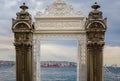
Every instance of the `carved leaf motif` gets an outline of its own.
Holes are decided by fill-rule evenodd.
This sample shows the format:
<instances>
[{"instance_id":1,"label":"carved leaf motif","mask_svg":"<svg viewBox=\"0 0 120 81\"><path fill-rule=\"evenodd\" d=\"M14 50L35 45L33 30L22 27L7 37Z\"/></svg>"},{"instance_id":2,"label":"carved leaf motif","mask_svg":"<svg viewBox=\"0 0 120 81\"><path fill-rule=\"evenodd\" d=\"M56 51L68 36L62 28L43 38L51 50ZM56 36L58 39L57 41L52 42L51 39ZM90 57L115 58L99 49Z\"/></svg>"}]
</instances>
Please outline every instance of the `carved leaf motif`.
<instances>
[{"instance_id":1,"label":"carved leaf motif","mask_svg":"<svg viewBox=\"0 0 120 81\"><path fill-rule=\"evenodd\" d=\"M55 0L53 3L47 6L44 13L43 14L38 12L36 15L37 16L44 16L42 17L47 16L54 16L52 17L56 16L54 17L59 16L77 16L81 17L79 16L83 17L83 14L81 12L75 13L74 12L73 6L69 4L66 3L65 0Z\"/></svg>"}]
</instances>

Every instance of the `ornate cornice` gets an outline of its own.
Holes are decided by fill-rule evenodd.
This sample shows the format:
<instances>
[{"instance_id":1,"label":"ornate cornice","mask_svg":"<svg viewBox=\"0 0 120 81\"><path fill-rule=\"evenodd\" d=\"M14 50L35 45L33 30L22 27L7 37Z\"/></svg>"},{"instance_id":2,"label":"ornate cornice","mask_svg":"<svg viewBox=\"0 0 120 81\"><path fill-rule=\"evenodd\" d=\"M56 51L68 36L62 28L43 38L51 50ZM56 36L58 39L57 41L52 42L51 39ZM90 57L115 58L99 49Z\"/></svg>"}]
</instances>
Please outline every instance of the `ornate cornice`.
<instances>
[{"instance_id":1,"label":"ornate cornice","mask_svg":"<svg viewBox=\"0 0 120 81\"><path fill-rule=\"evenodd\" d=\"M84 21L80 19L81 20L76 19L70 20L63 20L65 19L59 20L51 20L47 19L49 20L36 20L35 25L35 30L85 30L84 24L85 22Z\"/></svg>"}]
</instances>

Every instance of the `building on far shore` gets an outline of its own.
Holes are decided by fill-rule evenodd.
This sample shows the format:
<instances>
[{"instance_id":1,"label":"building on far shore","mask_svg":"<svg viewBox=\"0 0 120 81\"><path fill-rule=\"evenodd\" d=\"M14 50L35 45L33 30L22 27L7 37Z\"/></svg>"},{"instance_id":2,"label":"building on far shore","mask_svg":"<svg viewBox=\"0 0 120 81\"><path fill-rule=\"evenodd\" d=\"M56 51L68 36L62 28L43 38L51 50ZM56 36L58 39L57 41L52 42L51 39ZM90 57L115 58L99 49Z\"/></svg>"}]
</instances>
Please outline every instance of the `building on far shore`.
<instances>
[{"instance_id":1,"label":"building on far shore","mask_svg":"<svg viewBox=\"0 0 120 81\"><path fill-rule=\"evenodd\" d=\"M73 62L63 61L41 61L41 66L47 66L45 65L53 66L66 67L77 67L77 63Z\"/></svg>"},{"instance_id":2,"label":"building on far shore","mask_svg":"<svg viewBox=\"0 0 120 81\"><path fill-rule=\"evenodd\" d=\"M0 61L0 67L3 66L14 66L15 65L15 61Z\"/></svg>"}]
</instances>

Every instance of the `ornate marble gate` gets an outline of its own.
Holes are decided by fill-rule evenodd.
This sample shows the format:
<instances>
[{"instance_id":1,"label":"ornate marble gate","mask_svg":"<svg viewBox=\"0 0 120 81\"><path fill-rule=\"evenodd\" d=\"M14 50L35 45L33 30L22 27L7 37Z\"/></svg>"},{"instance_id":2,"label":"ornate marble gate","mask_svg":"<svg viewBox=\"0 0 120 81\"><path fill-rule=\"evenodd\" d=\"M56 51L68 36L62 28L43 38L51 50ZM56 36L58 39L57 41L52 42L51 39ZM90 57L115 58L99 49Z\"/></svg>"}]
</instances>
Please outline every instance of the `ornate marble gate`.
<instances>
[{"instance_id":1,"label":"ornate marble gate","mask_svg":"<svg viewBox=\"0 0 120 81\"><path fill-rule=\"evenodd\" d=\"M72 5L68 4L63 0L55 0L53 3L47 6L44 13L40 12L37 13L35 17L35 22L33 25L31 17L31 15L25 10L29 8L25 5L25 3L19 8L23 9L21 11L17 13L17 18L13 20L13 24L12 29L15 34L15 42L14 44L16 48L16 64L17 68L16 77L17 81L40 81L40 67L39 63L40 59L40 47L41 41L48 40L76 40L78 43L78 61L77 65L78 65L77 69L78 72L77 81L102 81L103 79L103 66L102 68L103 60L103 54L104 38L104 34L106 30L106 19L102 19L102 12L98 10L97 10L100 6L95 3L92 7L94 10L90 12L88 17L85 21L83 14L82 16L81 10L76 13L74 11Z\"/></svg>"}]
</instances>

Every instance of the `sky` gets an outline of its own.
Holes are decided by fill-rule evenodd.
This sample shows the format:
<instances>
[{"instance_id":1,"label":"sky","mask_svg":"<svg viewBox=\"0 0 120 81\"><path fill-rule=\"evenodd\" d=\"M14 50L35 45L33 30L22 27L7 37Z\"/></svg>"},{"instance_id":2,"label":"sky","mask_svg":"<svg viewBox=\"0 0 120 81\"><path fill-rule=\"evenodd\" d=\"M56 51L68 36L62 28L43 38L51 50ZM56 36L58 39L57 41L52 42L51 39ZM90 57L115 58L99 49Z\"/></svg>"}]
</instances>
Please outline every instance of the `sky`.
<instances>
[{"instance_id":1,"label":"sky","mask_svg":"<svg viewBox=\"0 0 120 81\"><path fill-rule=\"evenodd\" d=\"M41 49L40 54L41 52L40 59L42 61L49 61L47 60L52 61L66 61L73 62L77 62L78 58L77 60L78 53L77 55L78 48L77 50L77 41L73 40L65 40L67 41L63 40L60 40L56 41L41 41L40 51Z\"/></svg>"},{"instance_id":2,"label":"sky","mask_svg":"<svg viewBox=\"0 0 120 81\"><path fill-rule=\"evenodd\" d=\"M103 11L103 16L108 18L107 26L107 30L106 34L105 39L104 55L104 64L110 65L114 64L118 64L120 66L120 31L120 0L85 0L66 0L66 2L72 5L73 5L75 11L82 11L82 12L86 18L87 17L89 12L92 10L90 6L94 4L94 2L98 2L98 5L99 3L101 7L100 10ZM45 7L49 4L50 4L55 0L0 0L0 35L0 60L15 60L15 49L13 45L14 39L14 37L11 29L12 27L12 18L16 18L16 13L20 11L19 7L24 1L29 8L28 12L32 15L34 22L34 17L37 12L39 11L44 12ZM65 47L66 51L68 49L66 48L71 46L74 49L70 49L73 50L75 53L75 47L74 45L72 46L72 41L71 43L66 45L62 44L50 43L51 44L47 43L42 46L47 48L49 46L58 47L58 49ZM70 56L69 59L72 59ZM44 48L43 50L45 50Z\"/></svg>"}]
</instances>

